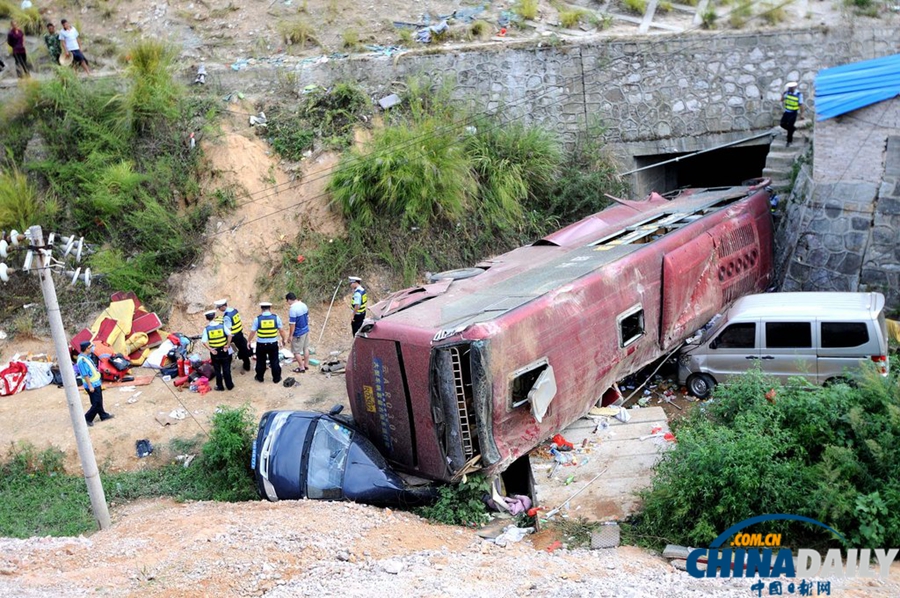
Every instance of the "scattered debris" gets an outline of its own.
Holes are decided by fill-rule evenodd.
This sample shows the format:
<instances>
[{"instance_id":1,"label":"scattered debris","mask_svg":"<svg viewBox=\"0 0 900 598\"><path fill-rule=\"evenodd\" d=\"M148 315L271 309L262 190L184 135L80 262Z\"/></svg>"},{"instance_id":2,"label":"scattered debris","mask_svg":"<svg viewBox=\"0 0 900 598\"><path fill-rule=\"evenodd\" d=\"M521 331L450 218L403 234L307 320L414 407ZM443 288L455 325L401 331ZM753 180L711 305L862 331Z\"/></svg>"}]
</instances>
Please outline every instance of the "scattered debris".
<instances>
[{"instance_id":1,"label":"scattered debris","mask_svg":"<svg viewBox=\"0 0 900 598\"><path fill-rule=\"evenodd\" d=\"M205 79L207 74L205 64L201 62L197 70L197 74L193 84L205 85Z\"/></svg>"},{"instance_id":2,"label":"scattered debris","mask_svg":"<svg viewBox=\"0 0 900 598\"><path fill-rule=\"evenodd\" d=\"M138 458L143 458L153 453L153 448L152 444L149 439L141 439L136 442L136 453Z\"/></svg>"},{"instance_id":3,"label":"scattered debris","mask_svg":"<svg viewBox=\"0 0 900 598\"><path fill-rule=\"evenodd\" d=\"M511 543L516 543L521 541L525 536L534 532L536 528L530 527L520 528L514 525L508 525L499 536L493 539L493 542L499 546L504 547Z\"/></svg>"},{"instance_id":4,"label":"scattered debris","mask_svg":"<svg viewBox=\"0 0 900 598\"><path fill-rule=\"evenodd\" d=\"M394 107L402 102L401 98L396 94L392 94L380 99L378 102L379 106L384 110Z\"/></svg>"},{"instance_id":5,"label":"scattered debris","mask_svg":"<svg viewBox=\"0 0 900 598\"><path fill-rule=\"evenodd\" d=\"M591 537L591 549L597 549L616 548L620 543L620 528L617 522L606 522L601 526L599 530L592 532Z\"/></svg>"},{"instance_id":6,"label":"scattered debris","mask_svg":"<svg viewBox=\"0 0 900 598\"><path fill-rule=\"evenodd\" d=\"M250 115L249 118L249 122L250 126L267 127L267 118L264 112L260 111L258 116Z\"/></svg>"},{"instance_id":7,"label":"scattered debris","mask_svg":"<svg viewBox=\"0 0 900 598\"><path fill-rule=\"evenodd\" d=\"M420 43L431 43L433 36L441 36L449 31L449 26L446 20L442 20L437 25L433 25L417 31L416 36L416 41Z\"/></svg>"}]
</instances>

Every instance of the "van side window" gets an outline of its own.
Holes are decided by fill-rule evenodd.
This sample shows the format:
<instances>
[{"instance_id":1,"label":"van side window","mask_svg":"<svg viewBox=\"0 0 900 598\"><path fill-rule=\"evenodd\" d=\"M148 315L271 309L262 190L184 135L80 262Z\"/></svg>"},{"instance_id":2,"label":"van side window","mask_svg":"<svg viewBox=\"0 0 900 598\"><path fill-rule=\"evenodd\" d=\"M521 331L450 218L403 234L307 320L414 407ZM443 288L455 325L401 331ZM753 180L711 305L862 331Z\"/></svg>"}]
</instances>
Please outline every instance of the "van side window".
<instances>
[{"instance_id":1,"label":"van side window","mask_svg":"<svg viewBox=\"0 0 900 598\"><path fill-rule=\"evenodd\" d=\"M868 326L862 322L823 322L821 325L821 344L822 348L844 348L857 347L866 344L869 340Z\"/></svg>"},{"instance_id":2,"label":"van side window","mask_svg":"<svg viewBox=\"0 0 900 598\"><path fill-rule=\"evenodd\" d=\"M639 305L618 316L617 320L619 325L619 341L620 347L624 348L634 342L645 333L644 322L644 311Z\"/></svg>"},{"instance_id":3,"label":"van side window","mask_svg":"<svg viewBox=\"0 0 900 598\"><path fill-rule=\"evenodd\" d=\"M812 348L811 322L766 322L766 348Z\"/></svg>"},{"instance_id":4,"label":"van side window","mask_svg":"<svg viewBox=\"0 0 900 598\"><path fill-rule=\"evenodd\" d=\"M729 326L720 334L712 344L711 348L716 349L746 349L755 348L756 334L756 323L737 323Z\"/></svg>"}]
</instances>

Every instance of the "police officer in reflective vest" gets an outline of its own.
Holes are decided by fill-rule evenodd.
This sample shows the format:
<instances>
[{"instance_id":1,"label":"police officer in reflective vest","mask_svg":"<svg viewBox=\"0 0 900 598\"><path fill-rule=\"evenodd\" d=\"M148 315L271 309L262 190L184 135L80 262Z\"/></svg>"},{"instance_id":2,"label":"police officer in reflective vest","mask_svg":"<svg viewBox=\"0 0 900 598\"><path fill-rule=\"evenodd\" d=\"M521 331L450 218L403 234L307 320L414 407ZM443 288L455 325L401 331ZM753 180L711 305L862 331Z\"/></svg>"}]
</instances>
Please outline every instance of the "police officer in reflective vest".
<instances>
[{"instance_id":1,"label":"police officer in reflective vest","mask_svg":"<svg viewBox=\"0 0 900 598\"><path fill-rule=\"evenodd\" d=\"M76 360L76 370L81 375L84 388L89 396L91 407L85 414L85 418L87 426L93 426L95 417L99 415L101 422L115 417L111 414L106 412L103 405L102 386L101 376L91 357L93 350L93 344L89 341L83 341L79 346L81 351Z\"/></svg>"},{"instance_id":2,"label":"police officer in reflective vest","mask_svg":"<svg viewBox=\"0 0 900 598\"><path fill-rule=\"evenodd\" d=\"M272 372L273 383L281 382L281 368L279 360L279 337L282 344L286 345L286 339L282 319L276 314L271 313L271 302L265 301L259 303L262 313L256 317L251 326L251 332L248 340L252 342L255 336L257 338L256 349L256 370L255 380L263 383L267 359Z\"/></svg>"},{"instance_id":3,"label":"police officer in reflective vest","mask_svg":"<svg viewBox=\"0 0 900 598\"><path fill-rule=\"evenodd\" d=\"M793 140L793 135L796 128L795 124L798 117L802 118L803 102L803 95L798 89L798 82L788 82L785 87L785 90L782 96L784 111L780 123L781 128L785 129L787 133L786 146L790 146Z\"/></svg>"},{"instance_id":4,"label":"police officer in reflective vest","mask_svg":"<svg viewBox=\"0 0 900 598\"><path fill-rule=\"evenodd\" d=\"M215 373L216 383L215 390L219 391L230 390L234 388L231 373L232 358L230 348L232 337L229 329L225 323L216 320L216 310L210 310L204 314L208 322L202 336L202 342L210 350L210 356Z\"/></svg>"},{"instance_id":5,"label":"police officer in reflective vest","mask_svg":"<svg viewBox=\"0 0 900 598\"><path fill-rule=\"evenodd\" d=\"M241 317L237 309L229 306L226 299L216 300L214 304L218 312L215 320L223 323L231 332L233 342L237 350L237 358L242 361L243 372L250 372L250 357L252 353L249 348L247 340L243 333L243 326Z\"/></svg>"},{"instance_id":6,"label":"police officer in reflective vest","mask_svg":"<svg viewBox=\"0 0 900 598\"><path fill-rule=\"evenodd\" d=\"M351 325L352 333L354 337L362 325L366 315L368 297L366 289L361 284L361 278L350 275L349 279L351 288L353 292L351 302L351 307L353 314Z\"/></svg>"}]
</instances>

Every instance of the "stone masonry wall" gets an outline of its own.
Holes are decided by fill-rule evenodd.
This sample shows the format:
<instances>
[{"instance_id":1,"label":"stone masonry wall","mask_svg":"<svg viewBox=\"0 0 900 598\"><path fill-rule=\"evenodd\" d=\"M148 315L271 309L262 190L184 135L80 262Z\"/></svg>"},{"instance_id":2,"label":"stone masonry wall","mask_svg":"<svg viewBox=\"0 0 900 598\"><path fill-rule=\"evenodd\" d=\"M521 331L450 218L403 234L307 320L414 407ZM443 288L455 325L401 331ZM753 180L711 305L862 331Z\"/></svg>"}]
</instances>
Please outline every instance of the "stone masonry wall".
<instances>
[{"instance_id":1,"label":"stone masonry wall","mask_svg":"<svg viewBox=\"0 0 900 598\"><path fill-rule=\"evenodd\" d=\"M781 244L792 252L784 271L783 290L878 291L886 294L888 305L895 308L900 306L900 99L894 98L853 112L838 118L817 122L815 127L814 186L805 194L806 200L793 214L792 222L783 235Z\"/></svg>"},{"instance_id":2,"label":"stone masonry wall","mask_svg":"<svg viewBox=\"0 0 900 598\"><path fill-rule=\"evenodd\" d=\"M889 28L813 29L796 31L725 33L694 32L689 36L683 35L595 39L578 45L554 47L518 44L471 47L437 53L411 52L391 57L366 55L335 60L306 61L288 66L254 62L240 70L211 70L211 77L228 90L271 90L288 87L298 91L310 84L328 86L341 81L357 82L376 98L400 89L408 77L417 75L454 82L454 96L471 103L473 107L554 130L569 144L585 129L585 123L597 118L606 126L606 137L624 158L634 154L621 144L646 144L657 153L656 145L686 148L697 136L759 132L778 123L780 95L786 80L799 80L806 96L819 69L854 61L884 56L900 51L897 30Z\"/></svg>"}]
</instances>

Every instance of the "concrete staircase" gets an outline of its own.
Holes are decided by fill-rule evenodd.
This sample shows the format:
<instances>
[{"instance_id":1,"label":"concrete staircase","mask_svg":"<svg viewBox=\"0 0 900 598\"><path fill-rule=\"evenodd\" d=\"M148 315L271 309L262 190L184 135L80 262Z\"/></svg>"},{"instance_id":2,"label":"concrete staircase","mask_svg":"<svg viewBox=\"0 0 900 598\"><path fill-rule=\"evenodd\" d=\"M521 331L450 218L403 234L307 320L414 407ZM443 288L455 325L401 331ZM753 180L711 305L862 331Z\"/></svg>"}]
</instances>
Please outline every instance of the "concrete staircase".
<instances>
[{"instance_id":1,"label":"concrete staircase","mask_svg":"<svg viewBox=\"0 0 900 598\"><path fill-rule=\"evenodd\" d=\"M790 147L786 147L786 132L780 128L776 129L777 133L773 137L762 174L765 177L771 179L773 188L777 191L785 191L791 187L791 173L794 163L808 150L812 140L812 128L803 127L795 130L793 142Z\"/></svg>"}]
</instances>

